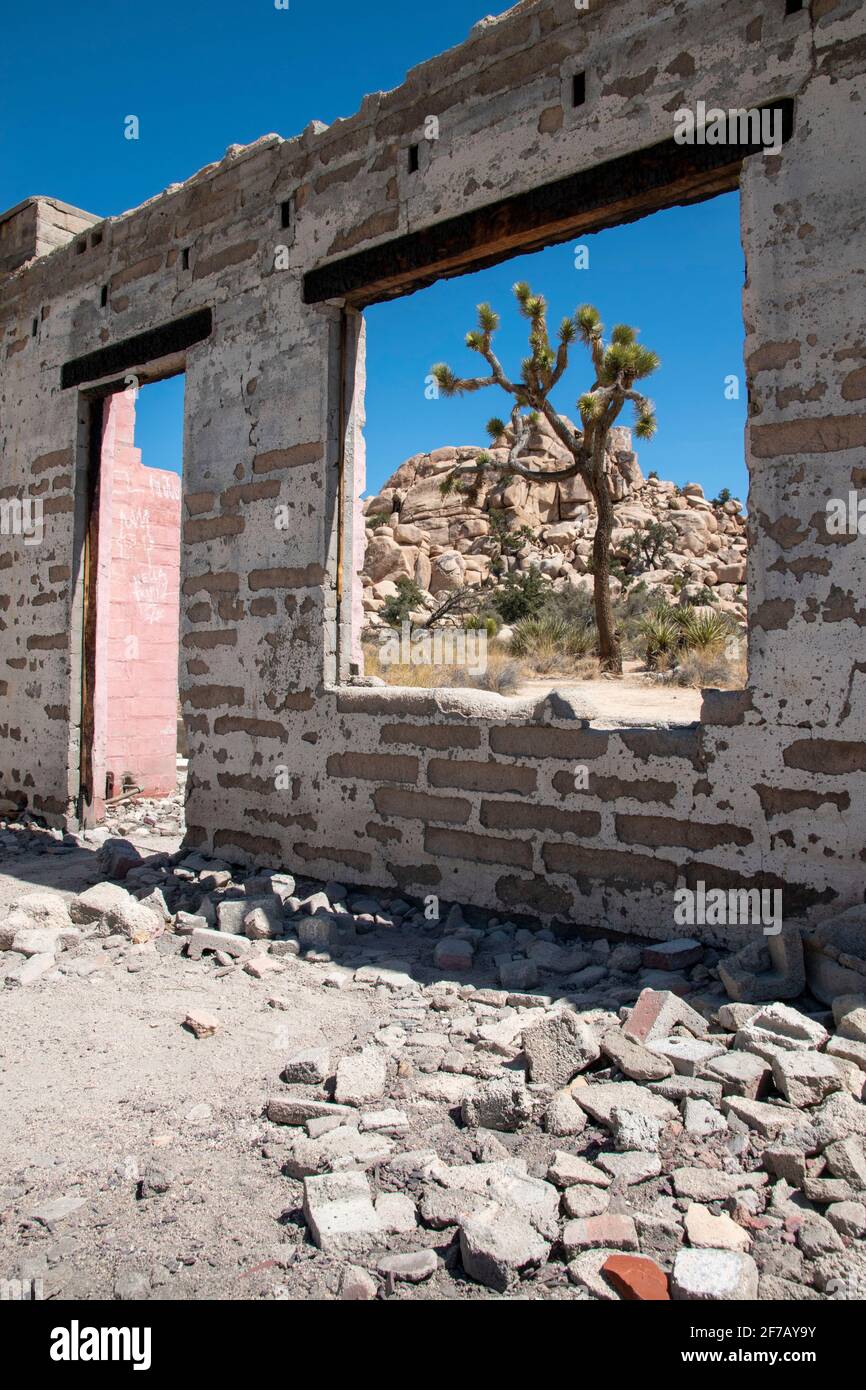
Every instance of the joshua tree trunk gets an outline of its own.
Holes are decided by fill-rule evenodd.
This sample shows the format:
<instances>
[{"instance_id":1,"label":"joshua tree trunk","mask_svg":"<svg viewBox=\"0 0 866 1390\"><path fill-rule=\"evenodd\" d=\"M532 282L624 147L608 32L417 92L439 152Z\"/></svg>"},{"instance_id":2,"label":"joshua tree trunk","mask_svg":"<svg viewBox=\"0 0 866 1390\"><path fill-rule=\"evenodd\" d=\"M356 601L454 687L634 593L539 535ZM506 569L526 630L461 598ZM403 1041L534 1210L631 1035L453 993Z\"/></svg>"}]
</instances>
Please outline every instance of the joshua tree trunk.
<instances>
[{"instance_id":1,"label":"joshua tree trunk","mask_svg":"<svg viewBox=\"0 0 866 1390\"><path fill-rule=\"evenodd\" d=\"M614 622L610 590L610 549L612 532L614 525L614 512L606 474L602 473L600 483L592 488L597 514L597 523L593 546L593 569L594 603L599 642L598 654L603 670L616 674L622 674L622 658L620 641Z\"/></svg>"}]
</instances>

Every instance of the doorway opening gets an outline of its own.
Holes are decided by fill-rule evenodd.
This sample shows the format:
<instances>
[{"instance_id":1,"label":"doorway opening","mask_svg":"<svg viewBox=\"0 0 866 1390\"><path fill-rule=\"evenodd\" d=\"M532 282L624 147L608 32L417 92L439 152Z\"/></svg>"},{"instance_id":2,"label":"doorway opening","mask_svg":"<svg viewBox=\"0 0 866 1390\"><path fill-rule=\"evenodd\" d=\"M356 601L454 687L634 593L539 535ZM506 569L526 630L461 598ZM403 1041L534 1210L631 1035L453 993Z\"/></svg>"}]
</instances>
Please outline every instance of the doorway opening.
<instances>
[{"instance_id":1,"label":"doorway opening","mask_svg":"<svg viewBox=\"0 0 866 1390\"><path fill-rule=\"evenodd\" d=\"M92 479L86 553L83 691L79 820L93 827L134 799L176 797L185 772L186 747L178 696L181 481L183 449L183 373L140 387L136 381L91 401L90 468Z\"/></svg>"}]
</instances>

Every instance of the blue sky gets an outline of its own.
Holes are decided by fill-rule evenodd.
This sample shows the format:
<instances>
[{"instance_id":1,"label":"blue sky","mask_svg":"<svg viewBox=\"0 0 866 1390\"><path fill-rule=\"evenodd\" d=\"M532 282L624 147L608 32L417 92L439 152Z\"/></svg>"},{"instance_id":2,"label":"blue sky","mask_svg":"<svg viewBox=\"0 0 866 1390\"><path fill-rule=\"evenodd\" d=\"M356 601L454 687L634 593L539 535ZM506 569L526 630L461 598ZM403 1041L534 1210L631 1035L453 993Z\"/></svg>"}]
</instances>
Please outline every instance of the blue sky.
<instances>
[{"instance_id":1,"label":"blue sky","mask_svg":"<svg viewBox=\"0 0 866 1390\"><path fill-rule=\"evenodd\" d=\"M328 122L354 111L366 92L397 86L410 66L464 39L474 22L508 7L499 0L439 0L432 6L385 0L361 6L354 0L290 0L289 10L277 10L273 0L150 0L146 6L91 0L84 7L65 0L41 0L39 5L6 7L0 73L4 94L4 120L0 128L0 209L33 194L48 194L103 216L133 207L220 156L231 143L247 143L270 130L290 137L315 118ZM725 400L724 378L742 372L742 265L734 194L694 208L678 209L583 239L590 250L590 270L574 270L573 244L551 249L368 311L368 456L371 491L409 454L443 444L482 442L484 421L507 404L499 392L488 392L465 401L425 401L423 383L432 362L445 358L459 371L475 364L461 343L480 299L491 299L504 315L500 347L508 363L519 363L525 329L509 295L514 279L527 278L550 299L554 321L586 299L597 304L607 322L630 321L662 356L664 366L649 386L659 408L657 441L641 450L642 465L680 483L697 479L710 493L725 485L744 497L743 431L746 402ZM140 398L138 438L147 462L177 468L181 448L182 380L144 389ZM568 413L587 382L579 349L559 404ZM123 139L124 118L139 116L140 140Z\"/></svg>"}]
</instances>

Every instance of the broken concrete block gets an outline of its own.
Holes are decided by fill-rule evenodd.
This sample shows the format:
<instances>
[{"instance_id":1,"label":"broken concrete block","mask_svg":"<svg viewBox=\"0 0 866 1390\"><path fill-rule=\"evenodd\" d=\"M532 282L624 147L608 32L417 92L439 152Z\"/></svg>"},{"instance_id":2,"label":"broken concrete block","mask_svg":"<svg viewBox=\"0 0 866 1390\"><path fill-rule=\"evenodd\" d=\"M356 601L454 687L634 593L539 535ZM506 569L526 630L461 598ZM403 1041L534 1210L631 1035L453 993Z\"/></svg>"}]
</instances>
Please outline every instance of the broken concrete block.
<instances>
[{"instance_id":1,"label":"broken concrete block","mask_svg":"<svg viewBox=\"0 0 866 1390\"><path fill-rule=\"evenodd\" d=\"M245 973L256 979L262 979L269 975L284 970L284 962L280 959L264 953L256 953L246 960L243 968Z\"/></svg>"},{"instance_id":2,"label":"broken concrete block","mask_svg":"<svg viewBox=\"0 0 866 1390\"><path fill-rule=\"evenodd\" d=\"M672 1102L659 1095L632 1082L609 1082L572 1087L572 1095L577 1104L599 1123L610 1129L613 1124L613 1110L620 1108L650 1115L666 1123L679 1117L678 1109Z\"/></svg>"},{"instance_id":3,"label":"broken concrete block","mask_svg":"<svg viewBox=\"0 0 866 1390\"><path fill-rule=\"evenodd\" d=\"M837 1033L829 1040L826 1050L827 1054L840 1060L852 1063L862 1072L866 1072L866 1043Z\"/></svg>"},{"instance_id":4,"label":"broken concrete block","mask_svg":"<svg viewBox=\"0 0 866 1390\"><path fill-rule=\"evenodd\" d=\"M463 1266L467 1276L498 1292L505 1293L522 1271L545 1263L550 1253L550 1244L540 1235L527 1217L511 1209L490 1205L479 1214L465 1218L460 1227L460 1247Z\"/></svg>"},{"instance_id":5,"label":"broken concrete block","mask_svg":"<svg viewBox=\"0 0 866 1390\"><path fill-rule=\"evenodd\" d=\"M823 920L804 942L805 947L807 979L812 993L823 1003L830 1005L836 997L854 994L866 994L866 907L860 902L832 918Z\"/></svg>"},{"instance_id":6,"label":"broken concrete block","mask_svg":"<svg viewBox=\"0 0 866 1390\"><path fill-rule=\"evenodd\" d=\"M735 1032L744 1025L761 1010L761 1004L728 1003L719 1007L717 1014L718 1021L721 1027L731 1032Z\"/></svg>"},{"instance_id":7,"label":"broken concrete block","mask_svg":"<svg viewBox=\"0 0 866 1390\"><path fill-rule=\"evenodd\" d=\"M322 912L300 917L292 924L297 933L299 943L302 950L329 951L331 942L333 919L330 913Z\"/></svg>"},{"instance_id":8,"label":"broken concrete block","mask_svg":"<svg viewBox=\"0 0 866 1390\"><path fill-rule=\"evenodd\" d=\"M567 1188L575 1184L588 1184L605 1188L611 1185L611 1178L594 1165L584 1158L570 1154L564 1151L556 1151L547 1171L548 1180L561 1188Z\"/></svg>"},{"instance_id":9,"label":"broken concrete block","mask_svg":"<svg viewBox=\"0 0 866 1390\"><path fill-rule=\"evenodd\" d=\"M530 1079L535 1083L548 1084L558 1088L564 1086L577 1074L599 1058L601 1050L597 1039L591 1028L570 1011L562 1011L553 1014L523 1032L523 1049L528 1062Z\"/></svg>"},{"instance_id":10,"label":"broken concrete block","mask_svg":"<svg viewBox=\"0 0 866 1390\"><path fill-rule=\"evenodd\" d=\"M290 1094L273 1096L268 1102L266 1110L267 1117L274 1123L289 1126L303 1126L314 1119L329 1119L338 1120L342 1123L357 1120L357 1111L350 1106L336 1105L329 1101L310 1097Z\"/></svg>"},{"instance_id":11,"label":"broken concrete block","mask_svg":"<svg viewBox=\"0 0 866 1390\"><path fill-rule=\"evenodd\" d=\"M704 954L704 946L695 939L684 938L661 943L656 943L643 949L642 954L642 963L646 968L667 971L678 971L685 970L701 961Z\"/></svg>"},{"instance_id":12,"label":"broken concrete block","mask_svg":"<svg viewBox=\"0 0 866 1390\"><path fill-rule=\"evenodd\" d=\"M385 1092L387 1083L387 1054L369 1046L359 1053L342 1059L337 1066L335 1098L341 1104L357 1107L368 1105L381 1099Z\"/></svg>"},{"instance_id":13,"label":"broken concrete block","mask_svg":"<svg viewBox=\"0 0 866 1390\"><path fill-rule=\"evenodd\" d=\"M498 970L500 983L503 988L510 990L528 990L533 988L539 983L539 971L535 962L530 960L508 960L500 963Z\"/></svg>"},{"instance_id":14,"label":"broken concrete block","mask_svg":"<svg viewBox=\"0 0 866 1390\"><path fill-rule=\"evenodd\" d=\"M693 1038L674 1037L652 1039L648 1045L650 1051L669 1060L678 1074L689 1076L697 1076L712 1058L724 1055L727 1049L721 1044Z\"/></svg>"},{"instance_id":15,"label":"broken concrete block","mask_svg":"<svg viewBox=\"0 0 866 1390\"><path fill-rule=\"evenodd\" d=\"M710 1059L702 1070L701 1074L721 1082L723 1095L737 1095L750 1099L759 1099L765 1090L771 1075L771 1068L764 1058L746 1051L731 1051Z\"/></svg>"},{"instance_id":16,"label":"broken concrete block","mask_svg":"<svg viewBox=\"0 0 866 1390\"><path fill-rule=\"evenodd\" d=\"M533 1118L533 1102L530 1094L521 1082L507 1077L483 1083L462 1101L462 1116L464 1124L471 1128L479 1127L507 1132L515 1131Z\"/></svg>"},{"instance_id":17,"label":"broken concrete block","mask_svg":"<svg viewBox=\"0 0 866 1390\"><path fill-rule=\"evenodd\" d=\"M661 1175L661 1160L658 1154L641 1151L619 1153L600 1153L596 1161L598 1165L611 1175L614 1181L621 1186L630 1186Z\"/></svg>"},{"instance_id":18,"label":"broken concrete block","mask_svg":"<svg viewBox=\"0 0 866 1390\"><path fill-rule=\"evenodd\" d=\"M570 1094L563 1092L552 1099L544 1114L544 1128L547 1133L557 1137L564 1137L581 1133L587 1125L586 1115L575 1103Z\"/></svg>"},{"instance_id":19,"label":"broken concrete block","mask_svg":"<svg viewBox=\"0 0 866 1390\"><path fill-rule=\"evenodd\" d=\"M831 1204L827 1209L825 1215L834 1228L839 1234L858 1240L866 1235L866 1205L857 1201L844 1201Z\"/></svg>"},{"instance_id":20,"label":"broken concrete block","mask_svg":"<svg viewBox=\"0 0 866 1390\"><path fill-rule=\"evenodd\" d=\"M426 1249L425 1250L401 1254L389 1254L379 1260L376 1267L378 1272L384 1276L414 1284L423 1282L434 1274L438 1266L436 1250Z\"/></svg>"},{"instance_id":21,"label":"broken concrete block","mask_svg":"<svg viewBox=\"0 0 866 1390\"><path fill-rule=\"evenodd\" d=\"M365 1270L358 1266L352 1265L346 1265L343 1270L341 1276L338 1296L341 1301L371 1301L376 1299L378 1292L378 1287L374 1278Z\"/></svg>"},{"instance_id":22,"label":"broken concrete block","mask_svg":"<svg viewBox=\"0 0 866 1390\"><path fill-rule=\"evenodd\" d=\"M832 1057L828 1057L818 1051L798 1052L785 1052L772 1061L772 1070L775 1084L780 1093L796 1107L801 1108L818 1104L830 1094L843 1088L842 1076Z\"/></svg>"},{"instance_id":23,"label":"broken concrete block","mask_svg":"<svg viewBox=\"0 0 866 1390\"><path fill-rule=\"evenodd\" d=\"M404 1133L408 1131L410 1126L408 1117L404 1112L394 1109L387 1109L383 1110L367 1112L361 1116L359 1127L362 1133L374 1131L381 1131L393 1134Z\"/></svg>"},{"instance_id":24,"label":"broken concrete block","mask_svg":"<svg viewBox=\"0 0 866 1390\"><path fill-rule=\"evenodd\" d=\"M758 1268L751 1256L745 1253L716 1249L684 1249L677 1254L671 1278L672 1299L683 1301L752 1301L758 1298Z\"/></svg>"},{"instance_id":25,"label":"broken concrete block","mask_svg":"<svg viewBox=\"0 0 866 1390\"><path fill-rule=\"evenodd\" d=\"M47 955L56 956L61 948L61 931L55 928L45 927L29 927L16 930L10 949L27 957L39 955Z\"/></svg>"},{"instance_id":26,"label":"broken concrete block","mask_svg":"<svg viewBox=\"0 0 866 1390\"><path fill-rule=\"evenodd\" d=\"M708 1024L700 1015L675 994L668 990L643 989L622 1027L623 1033L633 1041L645 1045L654 1040L671 1036L676 1025L680 1025L696 1037L704 1038L708 1032Z\"/></svg>"},{"instance_id":27,"label":"broken concrete block","mask_svg":"<svg viewBox=\"0 0 866 1390\"><path fill-rule=\"evenodd\" d=\"M625 1076L636 1082L649 1082L663 1079L673 1074L674 1069L673 1064L668 1058L657 1054L629 1038L620 1029L612 1029L604 1034L600 1044L601 1050Z\"/></svg>"},{"instance_id":28,"label":"broken concrete block","mask_svg":"<svg viewBox=\"0 0 866 1390\"><path fill-rule=\"evenodd\" d=\"M836 1140L846 1138L850 1133L866 1138L866 1107L845 1092L840 1091L831 1095L812 1112L810 1121L814 1128L818 1144L823 1148Z\"/></svg>"},{"instance_id":29,"label":"broken concrete block","mask_svg":"<svg viewBox=\"0 0 866 1390\"><path fill-rule=\"evenodd\" d=\"M196 927L193 931L187 943L187 954L190 959L199 960L205 951L222 953L233 958L245 958L252 950L252 944L247 937L218 931L212 929Z\"/></svg>"},{"instance_id":30,"label":"broken concrete block","mask_svg":"<svg viewBox=\"0 0 866 1390\"><path fill-rule=\"evenodd\" d=\"M791 1123L792 1116L789 1110L760 1101L754 1101L739 1097L730 1096L722 1100L722 1110L725 1115L733 1114L764 1137L773 1138Z\"/></svg>"},{"instance_id":31,"label":"broken concrete block","mask_svg":"<svg viewBox=\"0 0 866 1390\"><path fill-rule=\"evenodd\" d=\"M839 1033L843 1036L866 1043L866 995L858 994L856 995L841 995L834 999L832 1004L834 1019Z\"/></svg>"},{"instance_id":32,"label":"broken concrete block","mask_svg":"<svg viewBox=\"0 0 866 1390\"><path fill-rule=\"evenodd\" d=\"M622 1297L613 1283L606 1278L602 1272L605 1263L614 1255L621 1252L605 1249L590 1249L579 1254L567 1264L569 1281L579 1287L587 1290L595 1300L614 1302L622 1301Z\"/></svg>"},{"instance_id":33,"label":"broken concrete block","mask_svg":"<svg viewBox=\"0 0 866 1390\"><path fill-rule=\"evenodd\" d=\"M846 1180L853 1189L860 1191L866 1190L866 1149L862 1139L857 1136L851 1135L846 1138L838 1140L826 1147L823 1153L830 1171L836 1177Z\"/></svg>"},{"instance_id":34,"label":"broken concrete block","mask_svg":"<svg viewBox=\"0 0 866 1390\"><path fill-rule=\"evenodd\" d=\"M126 838L113 837L104 841L97 854L98 871L107 879L123 880L130 871L142 864L143 858L138 849Z\"/></svg>"},{"instance_id":35,"label":"broken concrete block","mask_svg":"<svg viewBox=\"0 0 866 1390\"><path fill-rule=\"evenodd\" d=\"M387 1234L413 1234L417 1228L416 1208L413 1199L404 1193L382 1193L375 1200L375 1207Z\"/></svg>"},{"instance_id":36,"label":"broken concrete block","mask_svg":"<svg viewBox=\"0 0 866 1390\"><path fill-rule=\"evenodd\" d=\"M604 1214L609 1209L611 1199L610 1193L603 1188L580 1183L566 1188L563 1195L562 1204L566 1213L570 1218L583 1219Z\"/></svg>"},{"instance_id":37,"label":"broken concrete block","mask_svg":"<svg viewBox=\"0 0 866 1390\"><path fill-rule=\"evenodd\" d=\"M843 1250L843 1243L832 1224L815 1211L805 1211L799 1223L796 1233L797 1246L807 1258L817 1259L824 1255Z\"/></svg>"},{"instance_id":38,"label":"broken concrete block","mask_svg":"<svg viewBox=\"0 0 866 1390\"><path fill-rule=\"evenodd\" d=\"M394 1152L394 1142L382 1134L361 1134L354 1125L345 1124L316 1139L299 1139L287 1154L284 1165L286 1173L291 1177L300 1178L323 1173L370 1169L387 1161Z\"/></svg>"},{"instance_id":39,"label":"broken concrete block","mask_svg":"<svg viewBox=\"0 0 866 1390\"><path fill-rule=\"evenodd\" d=\"M165 925L158 916L142 904L130 893L118 885L110 883L99 883L76 897L70 905L69 912L73 922L82 925L98 924L102 934L107 935L117 933L122 934L135 943L144 942L161 933Z\"/></svg>"},{"instance_id":40,"label":"broken concrete block","mask_svg":"<svg viewBox=\"0 0 866 1390\"><path fill-rule=\"evenodd\" d=\"M722 1171L695 1167L683 1167L673 1171L672 1178L674 1190L677 1197L701 1203L720 1201L736 1196L739 1192L764 1186L768 1183L767 1173L757 1172L730 1174Z\"/></svg>"},{"instance_id":41,"label":"broken concrete block","mask_svg":"<svg viewBox=\"0 0 866 1390\"><path fill-rule=\"evenodd\" d=\"M638 1151L657 1154L659 1146L662 1127L662 1122L657 1116L641 1111L631 1110L622 1106L614 1106L611 1113L612 1132L617 1150L622 1153Z\"/></svg>"},{"instance_id":42,"label":"broken concrete block","mask_svg":"<svg viewBox=\"0 0 866 1390\"><path fill-rule=\"evenodd\" d=\"M829 1033L821 1024L783 1003L775 1003L763 1007L756 1013L737 1031L734 1046L737 1050L751 1051L764 1056L768 1044L770 1050L767 1060L771 1061L777 1049L795 1051L821 1047L828 1041Z\"/></svg>"},{"instance_id":43,"label":"broken concrete block","mask_svg":"<svg viewBox=\"0 0 866 1390\"><path fill-rule=\"evenodd\" d=\"M693 1203L688 1206L685 1216L685 1230L690 1245L694 1248L702 1248L741 1251L749 1251L751 1240L747 1232L726 1214L713 1215L707 1207Z\"/></svg>"},{"instance_id":44,"label":"broken concrete block","mask_svg":"<svg viewBox=\"0 0 866 1390\"><path fill-rule=\"evenodd\" d=\"M691 1135L702 1136L729 1131L728 1123L715 1107L705 1100L699 1099L687 1098L682 1102L683 1120L686 1133Z\"/></svg>"},{"instance_id":45,"label":"broken concrete block","mask_svg":"<svg viewBox=\"0 0 866 1390\"><path fill-rule=\"evenodd\" d=\"M435 944L433 961L434 966L439 969L461 973L471 970L474 958L474 949L471 942L457 937L444 937Z\"/></svg>"},{"instance_id":46,"label":"broken concrete block","mask_svg":"<svg viewBox=\"0 0 866 1390\"><path fill-rule=\"evenodd\" d=\"M384 1223L374 1207L368 1180L359 1172L305 1177L304 1185L303 1213L315 1244L326 1254L340 1256L362 1253L382 1242L386 1234Z\"/></svg>"},{"instance_id":47,"label":"broken concrete block","mask_svg":"<svg viewBox=\"0 0 866 1390\"><path fill-rule=\"evenodd\" d=\"M720 962L719 974L731 1000L746 1003L797 998L805 989L806 977L802 934L799 928L785 925L781 932L774 936L766 936L761 941L751 942L734 956Z\"/></svg>"},{"instance_id":48,"label":"broken concrete block","mask_svg":"<svg viewBox=\"0 0 866 1390\"><path fill-rule=\"evenodd\" d=\"M12 906L11 913L22 913L30 927L54 929L61 932L70 927L71 920L65 900L56 893L37 891L18 898Z\"/></svg>"},{"instance_id":49,"label":"broken concrete block","mask_svg":"<svg viewBox=\"0 0 866 1390\"><path fill-rule=\"evenodd\" d=\"M286 1063L282 1075L286 1082L312 1085L323 1084L331 1074L330 1054L327 1048L306 1048L292 1054Z\"/></svg>"},{"instance_id":50,"label":"broken concrete block","mask_svg":"<svg viewBox=\"0 0 866 1390\"><path fill-rule=\"evenodd\" d=\"M527 1216L539 1233L549 1240L554 1240L558 1233L559 1193L554 1185L524 1173L502 1172L490 1178L487 1191L491 1200L502 1207L520 1212Z\"/></svg>"},{"instance_id":51,"label":"broken concrete block","mask_svg":"<svg viewBox=\"0 0 866 1390\"><path fill-rule=\"evenodd\" d=\"M608 1212L598 1216L574 1219L566 1223L563 1230L561 1243L567 1259L593 1248L634 1251L638 1250L638 1239L634 1221L630 1216Z\"/></svg>"}]
</instances>

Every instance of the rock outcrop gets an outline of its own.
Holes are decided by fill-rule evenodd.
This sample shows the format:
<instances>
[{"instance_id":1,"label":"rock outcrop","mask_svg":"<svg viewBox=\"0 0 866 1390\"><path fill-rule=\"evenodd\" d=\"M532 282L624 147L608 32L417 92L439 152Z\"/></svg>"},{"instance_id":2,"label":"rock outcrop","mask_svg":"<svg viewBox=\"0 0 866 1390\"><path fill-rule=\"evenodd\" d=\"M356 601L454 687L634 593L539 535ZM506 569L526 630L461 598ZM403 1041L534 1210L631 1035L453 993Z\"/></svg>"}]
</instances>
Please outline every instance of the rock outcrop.
<instances>
[{"instance_id":1,"label":"rock outcrop","mask_svg":"<svg viewBox=\"0 0 866 1390\"><path fill-rule=\"evenodd\" d=\"M413 456L401 465L378 494L363 503L369 534L362 576L365 619L371 628L382 624L381 610L402 577L414 580L423 592L426 610L450 590L482 584L489 576L496 551L491 521L498 512L512 532L527 526L533 535L515 555L503 557L503 568L524 571L535 565L557 590L569 585L591 591L592 577L589 569L596 512L581 478L533 484L520 477L503 478L491 471L480 477L476 487L465 474L457 487L443 496L439 487L458 465L475 462L480 446L453 446ZM643 476L628 428L613 428L608 472L618 523L613 536L614 555L622 558L630 536L661 522L675 536L669 552L639 578L671 599L709 588L718 607L743 621L746 611L746 523L738 501L710 502L696 482L679 489L674 483ZM542 417L529 435L521 460L543 471L552 472L570 464L571 458ZM508 458L509 435L489 452L499 461Z\"/></svg>"}]
</instances>

